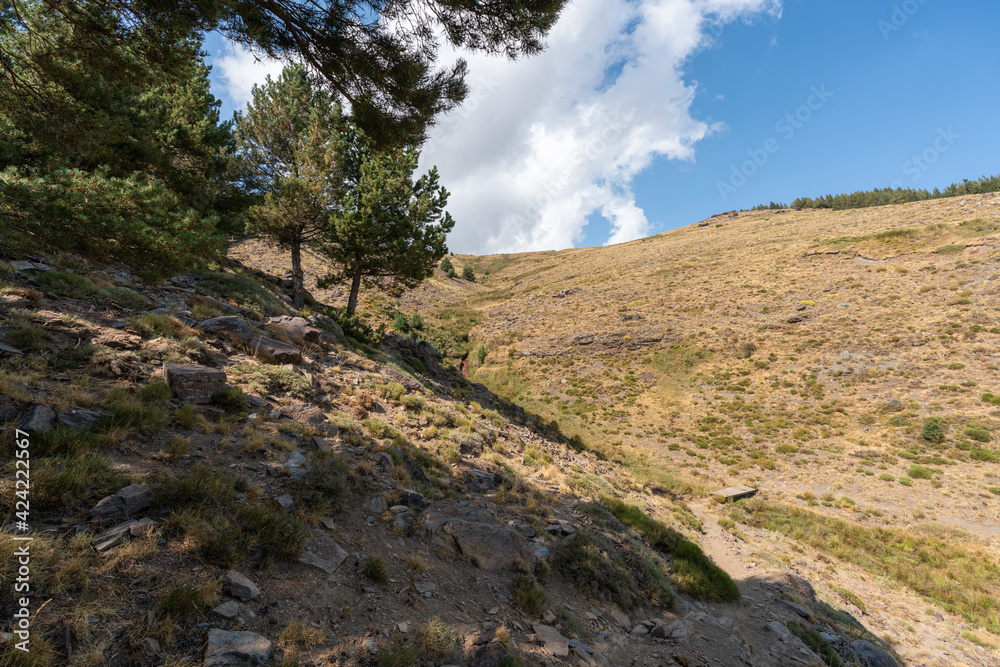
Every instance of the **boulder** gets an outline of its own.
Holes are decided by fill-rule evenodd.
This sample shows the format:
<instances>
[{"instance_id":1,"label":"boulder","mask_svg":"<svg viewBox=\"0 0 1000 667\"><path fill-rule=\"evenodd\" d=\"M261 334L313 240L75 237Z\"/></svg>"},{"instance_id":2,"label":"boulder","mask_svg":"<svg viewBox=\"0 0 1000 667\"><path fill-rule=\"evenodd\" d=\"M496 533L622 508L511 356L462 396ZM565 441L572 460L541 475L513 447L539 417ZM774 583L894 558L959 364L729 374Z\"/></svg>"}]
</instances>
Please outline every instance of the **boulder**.
<instances>
[{"instance_id":1,"label":"boulder","mask_svg":"<svg viewBox=\"0 0 1000 667\"><path fill-rule=\"evenodd\" d=\"M421 520L422 528L439 545L470 557L480 568L491 570L509 568L519 571L532 571L537 559L528 542L519 532L499 523L497 519L484 510L461 507L454 501L441 501L425 512Z\"/></svg>"},{"instance_id":2,"label":"boulder","mask_svg":"<svg viewBox=\"0 0 1000 667\"><path fill-rule=\"evenodd\" d=\"M325 334L332 335L339 340L345 340L345 335L343 330L337 322L327 315L310 315L309 321L321 328Z\"/></svg>"},{"instance_id":3,"label":"boulder","mask_svg":"<svg viewBox=\"0 0 1000 667\"><path fill-rule=\"evenodd\" d=\"M292 405L290 406L282 406L282 413L293 420L306 425L317 426L327 421L327 418L323 411L314 406L308 405Z\"/></svg>"},{"instance_id":4,"label":"boulder","mask_svg":"<svg viewBox=\"0 0 1000 667\"><path fill-rule=\"evenodd\" d=\"M234 570L230 570L223 576L222 581L226 588L232 596L243 601L248 601L255 598L260 595L260 589L244 575Z\"/></svg>"},{"instance_id":5,"label":"boulder","mask_svg":"<svg viewBox=\"0 0 1000 667\"><path fill-rule=\"evenodd\" d=\"M302 364L302 358L300 348L263 336L257 336L250 343L248 351L254 356L268 363L279 365L288 364Z\"/></svg>"},{"instance_id":6,"label":"boulder","mask_svg":"<svg viewBox=\"0 0 1000 667\"><path fill-rule=\"evenodd\" d=\"M849 661L853 661L861 667L898 667L897 661L887 652L872 643L865 640L858 640L850 643L845 649L841 657Z\"/></svg>"},{"instance_id":7,"label":"boulder","mask_svg":"<svg viewBox=\"0 0 1000 667\"><path fill-rule=\"evenodd\" d=\"M272 644L267 638L255 633L244 631L231 632L213 628L208 631L208 642L205 650L203 666L210 667L255 666L268 664L271 656Z\"/></svg>"},{"instance_id":8,"label":"boulder","mask_svg":"<svg viewBox=\"0 0 1000 667\"><path fill-rule=\"evenodd\" d=\"M175 393L180 399L198 403L210 403L213 396L224 389L226 385L226 375L224 371L206 366L193 364L165 363L163 367L163 377L165 382Z\"/></svg>"},{"instance_id":9,"label":"boulder","mask_svg":"<svg viewBox=\"0 0 1000 667\"><path fill-rule=\"evenodd\" d=\"M311 325L306 319L301 317L279 316L270 319L270 323L279 326L296 345L304 345L307 343L318 343L321 339L321 330Z\"/></svg>"},{"instance_id":10,"label":"boulder","mask_svg":"<svg viewBox=\"0 0 1000 667\"><path fill-rule=\"evenodd\" d=\"M239 345L246 344L254 337L254 331L245 319L235 316L222 316L202 321L196 325L198 329Z\"/></svg>"},{"instance_id":11,"label":"boulder","mask_svg":"<svg viewBox=\"0 0 1000 667\"><path fill-rule=\"evenodd\" d=\"M153 494L145 485L134 484L123 488L115 493L104 498L89 512L91 518L98 519L104 519L124 514L125 515L133 514L142 511L151 505L153 500Z\"/></svg>"},{"instance_id":12,"label":"boulder","mask_svg":"<svg viewBox=\"0 0 1000 667\"><path fill-rule=\"evenodd\" d=\"M563 636L553 627L539 623L534 623L532 627L545 651L555 657L567 657L569 654L569 640Z\"/></svg>"},{"instance_id":13,"label":"boulder","mask_svg":"<svg viewBox=\"0 0 1000 667\"><path fill-rule=\"evenodd\" d=\"M56 418L56 413L51 409L44 405L36 404L30 408L18 423L18 429L32 433L49 431L54 427Z\"/></svg>"},{"instance_id":14,"label":"boulder","mask_svg":"<svg viewBox=\"0 0 1000 667\"><path fill-rule=\"evenodd\" d=\"M82 409L75 409L69 411L58 413L56 421L58 425L70 428L88 428L92 426L99 420L102 415L93 411Z\"/></svg>"},{"instance_id":15,"label":"boulder","mask_svg":"<svg viewBox=\"0 0 1000 667\"><path fill-rule=\"evenodd\" d=\"M415 391L421 389L421 384L409 376L390 368L381 368L381 374L387 378L402 385L407 391Z\"/></svg>"}]
</instances>

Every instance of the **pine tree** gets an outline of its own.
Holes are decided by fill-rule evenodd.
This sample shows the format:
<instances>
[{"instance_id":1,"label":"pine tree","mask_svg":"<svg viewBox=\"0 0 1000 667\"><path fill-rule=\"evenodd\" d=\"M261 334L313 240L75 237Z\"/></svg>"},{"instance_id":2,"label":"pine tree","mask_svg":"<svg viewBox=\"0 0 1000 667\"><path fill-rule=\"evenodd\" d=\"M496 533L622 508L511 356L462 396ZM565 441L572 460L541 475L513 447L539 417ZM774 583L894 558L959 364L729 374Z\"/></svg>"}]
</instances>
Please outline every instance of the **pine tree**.
<instances>
[{"instance_id":1,"label":"pine tree","mask_svg":"<svg viewBox=\"0 0 1000 667\"><path fill-rule=\"evenodd\" d=\"M415 149L399 149L387 152L375 152L365 147L359 134L354 141L356 149L346 164L351 189L343 200L341 208L334 216L330 231L317 246L337 267L321 280L321 286L348 281L351 287L347 310L348 317L355 315L361 283L391 291L414 287L431 275L437 262L447 253L445 238L455 223L445 209L449 193L440 185L436 168L414 181L413 176L419 155Z\"/></svg>"},{"instance_id":2,"label":"pine tree","mask_svg":"<svg viewBox=\"0 0 1000 667\"><path fill-rule=\"evenodd\" d=\"M344 193L345 125L340 108L300 64L285 68L277 79L268 78L265 84L252 88L253 99L245 113L236 114L239 169L249 189L259 194L259 201L248 210L247 216L253 228L269 237L291 253L293 280L293 300L296 307L302 307L304 300L301 255L303 245L329 232L332 215Z\"/></svg>"},{"instance_id":3,"label":"pine tree","mask_svg":"<svg viewBox=\"0 0 1000 667\"><path fill-rule=\"evenodd\" d=\"M532 0L528 2L429 0L318 0L310 3L291 0L214 0L210 2L164 2L160 0L119 0L113 3L90 0L11 0L0 11L0 21L14 25L13 31L31 31L34 27L20 18L27 9L40 8L53 20L69 25L89 46L88 70L99 70L134 79L142 68L116 57L107 46L127 44L137 59L169 71L177 35L201 35L214 30L257 53L288 62L301 62L320 77L331 94L350 103L355 118L371 140L383 146L417 145L435 116L460 104L468 92L464 80L468 68L462 59L441 68L436 61L442 41L455 47L516 58L540 52L544 37L555 22L566 0ZM0 85L28 98L37 91L31 82L20 79L7 65L15 54L0 47ZM41 103L36 108L53 117L57 109Z\"/></svg>"},{"instance_id":4,"label":"pine tree","mask_svg":"<svg viewBox=\"0 0 1000 667\"><path fill-rule=\"evenodd\" d=\"M209 91L208 71L191 36L174 32L160 36L171 52L168 70L155 67L141 57L142 45L115 39L99 45L81 37L81 30L41 2L16 2L0 15L6 29L0 31L0 57L4 61L3 74L18 85L0 85L0 241L7 247L77 252L98 259L117 259L131 264L150 279L188 268L204 257L224 250L224 241L215 228L235 214L234 184L228 180L226 154L232 142L228 124L219 124L218 103ZM94 4L86 25L103 29L114 24L110 10ZM94 61L115 67L93 67Z\"/></svg>"}]
</instances>

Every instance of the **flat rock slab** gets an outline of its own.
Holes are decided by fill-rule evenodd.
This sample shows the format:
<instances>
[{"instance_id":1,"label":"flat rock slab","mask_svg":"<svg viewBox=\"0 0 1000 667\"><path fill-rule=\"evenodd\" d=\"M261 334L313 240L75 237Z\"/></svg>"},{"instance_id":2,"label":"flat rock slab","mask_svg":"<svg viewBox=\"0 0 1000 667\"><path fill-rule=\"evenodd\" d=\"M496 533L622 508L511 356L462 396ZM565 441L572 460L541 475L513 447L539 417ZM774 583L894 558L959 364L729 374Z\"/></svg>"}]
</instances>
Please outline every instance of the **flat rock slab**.
<instances>
[{"instance_id":1,"label":"flat rock slab","mask_svg":"<svg viewBox=\"0 0 1000 667\"><path fill-rule=\"evenodd\" d=\"M91 518L98 519L109 518L123 514L127 515L139 512L150 506L153 501L153 494L146 486L135 484L122 488L117 492L102 499L89 513Z\"/></svg>"},{"instance_id":2,"label":"flat rock slab","mask_svg":"<svg viewBox=\"0 0 1000 667\"><path fill-rule=\"evenodd\" d=\"M90 410L82 409L74 409L64 412L58 413L57 418L57 425L69 428L88 428L94 425L102 416L101 414Z\"/></svg>"},{"instance_id":3,"label":"flat rock slab","mask_svg":"<svg viewBox=\"0 0 1000 667\"><path fill-rule=\"evenodd\" d=\"M569 654L569 640L563 636L553 627L538 623L534 623L533 628L539 640L543 645L543 649L555 657L567 657Z\"/></svg>"},{"instance_id":4,"label":"flat rock slab","mask_svg":"<svg viewBox=\"0 0 1000 667\"><path fill-rule=\"evenodd\" d=\"M193 364L164 363L163 368L163 377L165 382L176 394L179 398L197 403L209 403L214 395L225 388L226 376L225 371L205 366Z\"/></svg>"},{"instance_id":5,"label":"flat rock slab","mask_svg":"<svg viewBox=\"0 0 1000 667\"><path fill-rule=\"evenodd\" d=\"M206 647L203 663L204 667L216 667L255 666L267 664L271 656L272 644L268 639L258 634L244 631L240 632L231 632L212 628L208 633L208 643Z\"/></svg>"},{"instance_id":6,"label":"flat rock slab","mask_svg":"<svg viewBox=\"0 0 1000 667\"><path fill-rule=\"evenodd\" d=\"M333 574L342 564L346 559L348 555L334 540L320 530L312 529L310 533L310 537L304 541L304 548L302 556L298 559L300 563L314 567L328 574Z\"/></svg>"},{"instance_id":7,"label":"flat rock slab","mask_svg":"<svg viewBox=\"0 0 1000 667\"><path fill-rule=\"evenodd\" d=\"M95 537L91 542L94 549L99 552L104 552L122 543L131 536L131 527L139 522L135 520L130 520L113 527Z\"/></svg>"},{"instance_id":8,"label":"flat rock slab","mask_svg":"<svg viewBox=\"0 0 1000 667\"><path fill-rule=\"evenodd\" d=\"M470 557L480 568L490 570L509 568L519 571L532 571L537 559L528 542L519 532L502 524L487 511L466 507L461 507L453 501L441 501L423 513L421 521L423 528L437 544Z\"/></svg>"},{"instance_id":9,"label":"flat rock slab","mask_svg":"<svg viewBox=\"0 0 1000 667\"><path fill-rule=\"evenodd\" d=\"M758 490L749 486L741 485L736 485L713 492L711 496L721 497L726 500L733 501L752 497L757 494Z\"/></svg>"}]
</instances>

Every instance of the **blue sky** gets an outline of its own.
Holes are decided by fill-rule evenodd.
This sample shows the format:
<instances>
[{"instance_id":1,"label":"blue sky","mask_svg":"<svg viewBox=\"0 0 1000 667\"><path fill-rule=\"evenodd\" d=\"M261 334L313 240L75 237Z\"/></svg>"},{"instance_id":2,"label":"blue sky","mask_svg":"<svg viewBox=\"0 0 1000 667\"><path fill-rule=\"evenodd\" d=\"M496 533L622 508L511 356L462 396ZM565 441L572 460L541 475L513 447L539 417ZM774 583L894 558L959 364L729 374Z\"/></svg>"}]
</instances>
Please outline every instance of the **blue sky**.
<instances>
[{"instance_id":1,"label":"blue sky","mask_svg":"<svg viewBox=\"0 0 1000 667\"><path fill-rule=\"evenodd\" d=\"M898 182L907 187L931 188L1000 171L1000 129L997 124L1000 95L995 76L1000 69L1000 43L995 34L1000 21L1000 3L983 1L951 2L928 0L911 14L894 14L893 4L863 0L785 1L781 18L726 25L717 45L693 56L686 76L700 85L691 113L696 117L725 123L726 128L698 143L694 162L659 160L636 179L637 200L660 231L691 223L716 213L774 201L789 203L793 198L888 186ZM717 183L730 181L733 165L739 167L772 136L781 146L746 183L723 202ZM775 124L807 102L813 86L825 86L834 95L788 140ZM598 221L587 229L586 244L597 245L606 231ZM940 131L952 129L952 138L941 142L934 148ZM916 164L912 158L927 152L933 163Z\"/></svg>"},{"instance_id":2,"label":"blue sky","mask_svg":"<svg viewBox=\"0 0 1000 667\"><path fill-rule=\"evenodd\" d=\"M998 130L1000 46L994 32L1000 23L1000 2L915 0L578 0L569 5L542 56L515 63L443 49L443 61L460 56L469 58L472 94L464 108L441 120L424 149L422 168L437 164L453 198L449 207L458 222L448 243L454 251L481 253L562 248L623 241L689 224L720 212L776 201L891 185L929 188L1000 171ZM226 116L247 98L250 85L279 66L259 65L213 36L205 46L214 55L213 90L223 101Z\"/></svg>"}]
</instances>

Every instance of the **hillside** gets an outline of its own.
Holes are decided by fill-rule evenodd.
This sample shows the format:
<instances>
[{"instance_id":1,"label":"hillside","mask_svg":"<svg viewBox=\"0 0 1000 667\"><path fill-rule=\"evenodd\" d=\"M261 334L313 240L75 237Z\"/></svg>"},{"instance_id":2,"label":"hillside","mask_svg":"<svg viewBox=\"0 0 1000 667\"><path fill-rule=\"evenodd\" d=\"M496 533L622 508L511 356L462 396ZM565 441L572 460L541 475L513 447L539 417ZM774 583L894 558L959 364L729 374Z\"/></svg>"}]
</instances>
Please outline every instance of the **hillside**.
<instances>
[{"instance_id":1,"label":"hillside","mask_svg":"<svg viewBox=\"0 0 1000 667\"><path fill-rule=\"evenodd\" d=\"M773 211L733 214L622 246L488 257L452 256L455 268L473 267L477 282L439 275L401 297L361 292L368 318L411 330L377 345L333 320L346 294L316 289L319 259L306 256L307 286L317 300L292 313L282 279L288 258L259 240L237 243L225 265L148 286L121 267L85 264L70 256L11 257L0 293L0 409L4 463L3 614L14 618L18 506L15 451L31 452L32 652L17 651L18 635L5 634L1 664L166 665L669 665L995 665L1000 641L998 416L996 282L1000 232L1000 199L981 196L852 211ZM747 483L760 493L734 505L718 503L712 490Z\"/></svg>"},{"instance_id":2,"label":"hillside","mask_svg":"<svg viewBox=\"0 0 1000 667\"><path fill-rule=\"evenodd\" d=\"M451 342L450 359L473 380L526 409L544 424L554 421L597 466L596 473L543 465L539 474L561 477L561 489L570 494L626 493L686 497L708 531L698 539L737 578L791 567L811 580L825 600L850 608L913 664L955 664L958 654L970 665L996 662L998 590L995 583L1000 478L997 444L996 371L998 251L1000 247L1000 199L990 194L849 211L786 210L728 214L692 226L619 246L551 252L452 258L456 268L474 267L477 283L437 276L419 290L394 301L378 296L368 298L369 311L390 321L393 312L420 313L432 327L420 335ZM759 487L768 504L736 516L705 501L707 491L738 483ZM914 563L952 558L955 569L914 567ZM798 528L793 541L757 525ZM863 552L886 542L900 546L868 559Z\"/></svg>"}]
</instances>

